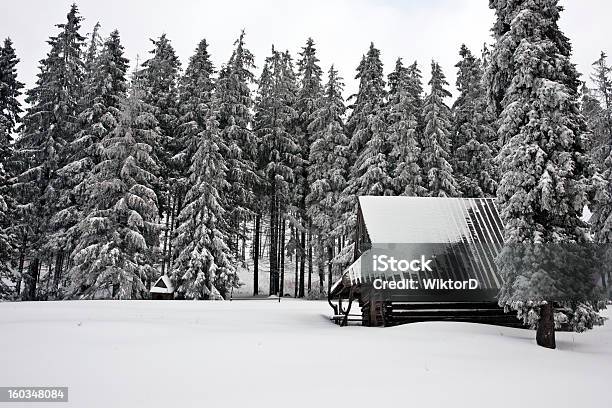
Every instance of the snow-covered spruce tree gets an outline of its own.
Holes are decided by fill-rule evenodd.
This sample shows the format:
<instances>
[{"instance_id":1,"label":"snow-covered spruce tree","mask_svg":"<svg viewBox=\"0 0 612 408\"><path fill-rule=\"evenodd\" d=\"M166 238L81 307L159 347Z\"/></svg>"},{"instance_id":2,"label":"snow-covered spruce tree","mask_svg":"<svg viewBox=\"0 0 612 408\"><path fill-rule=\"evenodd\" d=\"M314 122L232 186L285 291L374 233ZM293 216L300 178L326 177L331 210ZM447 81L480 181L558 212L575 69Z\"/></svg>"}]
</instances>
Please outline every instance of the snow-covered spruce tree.
<instances>
[{"instance_id":1,"label":"snow-covered spruce tree","mask_svg":"<svg viewBox=\"0 0 612 408\"><path fill-rule=\"evenodd\" d=\"M191 177L189 172L193 157L198 147L201 132L204 130L208 112L213 95L215 85L212 76L215 71L208 52L208 45L205 39L198 44L194 54L190 58L188 66L184 74L179 81L179 97L177 125L175 131L175 136L178 153L172 158L173 164L178 169L177 177L178 190L187 193L191 187L190 182ZM171 259L174 259L177 249L173 248L174 238L174 233L171 241L164 244L163 253L168 252L168 248L172 248ZM162 265L162 273L166 273L165 261ZM167 230L169 229L170 217L166 219ZM181 197L181 208L185 205ZM180 212L180 207L177 211L177 217ZM175 223L178 228L178 220Z\"/></svg>"},{"instance_id":2,"label":"snow-covered spruce tree","mask_svg":"<svg viewBox=\"0 0 612 408\"><path fill-rule=\"evenodd\" d=\"M608 143L603 142L608 139L609 130L606 125L605 112L600 102L593 91L584 83L581 90L581 112L587 122L590 134L590 136L587 147L589 154L599 172L603 167L603 163L606 157L605 153L609 150Z\"/></svg>"},{"instance_id":3,"label":"snow-covered spruce tree","mask_svg":"<svg viewBox=\"0 0 612 408\"><path fill-rule=\"evenodd\" d=\"M587 238L587 228L581 217L587 198L589 161L585 153L586 124L579 110L579 75L570 60L571 44L558 27L561 9L557 0L521 1L490 0L490 7L496 10L497 21L493 29L496 41L487 75L490 98L499 115L498 136L503 145L499 157L501 178L497 195L503 221L506 246L496 261L504 282L499 295L499 304L525 313L529 322L537 326L537 344L550 348L555 348L555 318L566 320L569 327L578 331L586 330L601 321L590 306L599 299L594 286L592 271L581 257ZM554 300L567 311L554 314ZM567 263L577 259L577 266L568 271Z\"/></svg>"},{"instance_id":4,"label":"snow-covered spruce tree","mask_svg":"<svg viewBox=\"0 0 612 408\"><path fill-rule=\"evenodd\" d=\"M591 133L590 144L590 152L599 170L602 171L606 167L605 162L611 152L612 140L612 69L607 62L607 56L603 51L599 59L593 63L594 71L591 76L591 80L594 85L593 90L585 91L583 101L583 111L587 119Z\"/></svg>"},{"instance_id":5,"label":"snow-covered spruce tree","mask_svg":"<svg viewBox=\"0 0 612 408\"><path fill-rule=\"evenodd\" d=\"M155 109L143 102L144 93L137 75L133 81L130 95L124 102L121 115L113 130L102 139L102 161L94 167L92 177L88 180L89 214L78 225L80 239L73 254L73 267L69 270L71 287L68 296L87 298L138 299L147 296L147 284L158 273L154 266L161 227L157 222L158 216L157 197L153 188L156 184L157 161L152 152L159 137L157 122L154 113ZM116 118L110 113L107 118L110 122Z\"/></svg>"},{"instance_id":6,"label":"snow-covered spruce tree","mask_svg":"<svg viewBox=\"0 0 612 408\"><path fill-rule=\"evenodd\" d=\"M290 58L287 53L281 53L272 48L272 55L267 58L259 83L259 88L256 106L256 128L260 142L260 160L268 192L271 238L270 251L270 294L282 292L280 262L284 240L283 232L292 189L295 188L295 170L300 163L298 143L294 132L297 113L294 108L297 91L297 86Z\"/></svg>"},{"instance_id":7,"label":"snow-covered spruce tree","mask_svg":"<svg viewBox=\"0 0 612 408\"><path fill-rule=\"evenodd\" d=\"M314 112L318 109L318 104L322 94L322 73L316 53L315 43L310 37L302 49L298 63L299 88L296 101L296 109L298 116L297 124L299 148L299 156L303 165L296 168L296 185L295 198L299 213L298 218L301 224L294 227L300 231L299 238L299 250L300 266L298 289L298 296L302 298L305 294L305 282L306 238L306 229L310 229L312 221L308 218L306 197L311 193L311 187L308 162L312 144L316 141L316 136L311 126ZM311 278L309 273L308 290L310 291ZM309 230L309 238L313 232ZM312 253L311 249L308 253Z\"/></svg>"},{"instance_id":8,"label":"snow-covered spruce tree","mask_svg":"<svg viewBox=\"0 0 612 408\"><path fill-rule=\"evenodd\" d=\"M40 70L35 87L27 91L26 102L30 105L23 119L20 138L17 140L15 156L21 167L14 185L23 214L24 228L22 234L26 235L29 242L29 270L24 279L26 285L23 294L24 301L36 298L36 287L41 261L50 255L46 248L53 247L53 242L48 242L49 220L56 210L57 194L52 184L58 177L57 171L65 161L65 146L71 142L77 129L78 99L82 95L83 71L82 51L85 39L79 32L82 18L79 14L76 5L72 5L66 23L56 25L61 32L48 40L51 48L46 58L41 61Z\"/></svg>"},{"instance_id":9,"label":"snow-covered spruce tree","mask_svg":"<svg viewBox=\"0 0 612 408\"><path fill-rule=\"evenodd\" d=\"M48 249L56 254L53 282L51 286L52 295L56 295L58 285L62 277L62 272L67 256L72 252L82 232L75 226L86 217L89 210L87 189L90 175L95 165L101 162L103 151L102 140L108 135L114 132L120 119L120 112L127 93L126 74L129 61L124 57L119 32L115 30L104 43L102 48L95 58L86 79L84 93L80 105L81 109L77 124L79 129L71 143L65 147L65 159L62 166L57 172L58 178L52 182L57 194L57 212L51 217L49 241L54 246Z\"/></svg>"},{"instance_id":10,"label":"snow-covered spruce tree","mask_svg":"<svg viewBox=\"0 0 612 408\"><path fill-rule=\"evenodd\" d=\"M99 32L101 26L98 21L93 28L92 32L89 36L89 41L87 45L87 49L84 56L84 68L85 72L84 76L84 80L86 83L92 80L92 78L95 73L97 63L97 59L102 48L104 43ZM85 89L83 97L87 95L87 92ZM85 102L88 99L84 98Z\"/></svg>"},{"instance_id":11,"label":"snow-covered spruce tree","mask_svg":"<svg viewBox=\"0 0 612 408\"><path fill-rule=\"evenodd\" d=\"M212 67L208 60L204 41L191 61L186 73L193 74L193 85L198 84L202 86L192 88L193 96L193 115L190 133L200 130L199 134L190 136L195 139L196 151L190 158L191 164L189 168L188 184L189 188L185 198L185 204L180 213L173 246L175 253L171 275L179 297L190 299L214 299L225 298L229 289L238 286L238 277L236 273L234 256L228 244L230 238L227 233L225 201L221 193L228 188L227 171L224 158L221 153L223 149L219 124L216 119L217 109L216 101L204 93L206 87L210 86L209 77ZM202 63L200 73L196 74L197 65Z\"/></svg>"},{"instance_id":12,"label":"snow-covered spruce tree","mask_svg":"<svg viewBox=\"0 0 612 408\"><path fill-rule=\"evenodd\" d=\"M159 200L158 204L160 213L166 220L165 224L163 242L162 265L164 270L170 263L170 240L175 224L174 220L180 208L185 192L179 188L182 186L178 183L180 166L171 159L180 151L175 135L179 113L178 108L179 98L178 84L181 68L181 64L170 41L163 33L157 40L151 39L154 48L150 51L151 57L142 64L142 69L137 76L141 78L144 95L144 102L152 107L157 122L159 126L159 138L154 143L154 149L160 165L155 190Z\"/></svg>"},{"instance_id":13,"label":"snow-covered spruce tree","mask_svg":"<svg viewBox=\"0 0 612 408\"><path fill-rule=\"evenodd\" d=\"M99 32L100 24L96 23L91 34L84 54L81 93L77 100L77 119L75 123L74 136L64 147L56 178L51 183L56 195L56 207L54 213L50 218L48 236L43 252L50 254L56 261L49 268L53 275L51 282L47 282L48 294L51 298L62 297L58 292L58 288L67 259L70 253L74 248L73 243L78 238L69 232L84 215L79 213L82 209L82 205L85 199L82 187L93 165L92 159L95 154L95 146L89 146L91 135L103 130L91 126L100 119L94 118L93 114L94 99L99 95L101 75L96 72L99 54L103 44ZM102 137L97 137L98 142Z\"/></svg>"},{"instance_id":14,"label":"snow-covered spruce tree","mask_svg":"<svg viewBox=\"0 0 612 408\"><path fill-rule=\"evenodd\" d=\"M390 89L387 108L387 117L389 140L391 146L390 159L393 170L393 183L395 194L407 196L422 196L426 191L422 185L421 169L418 162L421 150L419 146L418 126L419 102L417 98L419 94L418 84L414 80L409 69L403 66L401 59L397 59L395 70L388 77Z\"/></svg>"},{"instance_id":15,"label":"snow-covered spruce tree","mask_svg":"<svg viewBox=\"0 0 612 408\"><path fill-rule=\"evenodd\" d=\"M348 168L348 145L349 141L345 133L343 118L346 110L342 94L344 85L343 80L332 65L328 74L328 80L317 104L317 109L313 112L309 130L313 135L313 142L310 148L308 168L308 182L310 186L310 191L306 199L308 214L320 242L319 246L325 248L327 252L328 278L328 286L331 282L333 250L339 230L339 219L336 206L342 192L346 186L346 172Z\"/></svg>"},{"instance_id":16,"label":"snow-covered spruce tree","mask_svg":"<svg viewBox=\"0 0 612 408\"><path fill-rule=\"evenodd\" d=\"M240 229L240 225L250 217L253 211L257 212L254 196L254 192L257 187L256 166L257 148L257 139L253 130L253 119L252 114L254 102L251 93L251 86L256 82L252 71L255 67L253 53L246 47L244 30L234 44L235 48L227 64L221 69L215 90L219 104L219 113L218 118L224 147L221 153L225 158L228 170L227 177L229 183L226 190L222 193L228 204L226 215L231 236L230 247L237 255L239 251L239 240L246 241L245 231Z\"/></svg>"},{"instance_id":17,"label":"snow-covered spruce tree","mask_svg":"<svg viewBox=\"0 0 612 408\"><path fill-rule=\"evenodd\" d=\"M357 69L356 79L360 80L358 93L351 97L356 100L351 107L352 111L347 123L347 132L350 139L349 145L351 166L347 185L338 204L339 208L343 215L343 221L346 233L351 235L356 223L356 213L357 197L364 195L392 195L392 180L388 158L390 147L388 139L385 111L385 101L386 93L383 72L383 65L380 59L380 51L371 44L367 53L362 59Z\"/></svg>"},{"instance_id":18,"label":"snow-covered spruce tree","mask_svg":"<svg viewBox=\"0 0 612 408\"><path fill-rule=\"evenodd\" d=\"M607 64L607 55L602 52L599 59L593 64L594 72L591 78L595 88L591 90L583 86L582 111L586 118L591 132L590 147L590 153L597 167L598 173L595 178L595 195L590 207L593 212L591 220L591 229L596 243L600 244L600 255L603 260L600 274L603 287L608 290L608 296L612 296L612 270L609 265L612 258L612 251L610 247L612 240L612 153L611 149L612 135L612 70Z\"/></svg>"},{"instance_id":19,"label":"snow-covered spruce tree","mask_svg":"<svg viewBox=\"0 0 612 408\"><path fill-rule=\"evenodd\" d=\"M6 38L0 48L0 135L2 143L2 159L4 160L8 157L6 149L10 149L9 142L13 142L13 133L16 129L17 125L20 121L19 115L22 111L18 98L21 94L23 84L17 80L17 71L16 67L18 60L11 38Z\"/></svg>"},{"instance_id":20,"label":"snow-covered spruce tree","mask_svg":"<svg viewBox=\"0 0 612 408\"><path fill-rule=\"evenodd\" d=\"M494 197L497 185L495 179L494 165L491 149L489 145L495 138L495 131L493 127L494 118L488 106L488 102L483 85L483 74L481 61L475 57L466 46L462 45L460 51L461 61L455 66L458 68L457 87L460 93L452 108L453 122L452 149L453 153L451 162L458 185L462 196L471 198Z\"/></svg>"},{"instance_id":21,"label":"snow-covered spruce tree","mask_svg":"<svg viewBox=\"0 0 612 408\"><path fill-rule=\"evenodd\" d=\"M14 174L15 167L13 162L13 134L20 119L21 108L19 98L23 84L17 80L17 71L16 66L19 61L9 37L0 46L0 299L9 298L18 295L9 288L5 281L15 281L22 278L15 275L12 263L17 249L17 220L16 203L13 194L11 180Z\"/></svg>"},{"instance_id":22,"label":"snow-covered spruce tree","mask_svg":"<svg viewBox=\"0 0 612 408\"><path fill-rule=\"evenodd\" d=\"M451 96L450 92L445 88L448 84L439 64L432 60L432 77L429 83L431 89L424 102L424 119L425 127L421 142L422 148L422 169L428 196L435 197L455 197L459 195L459 188L453 174L453 170L449 162L451 145L450 138L452 130L451 113L449 107L445 104L444 99Z\"/></svg>"},{"instance_id":23,"label":"snow-covered spruce tree","mask_svg":"<svg viewBox=\"0 0 612 408\"><path fill-rule=\"evenodd\" d=\"M424 131L423 104L423 97L424 93L422 79L422 74L418 66L417 60L407 68L411 86L408 90L414 100L415 106L416 107L415 114L418 123L417 130L417 135L419 136L419 140Z\"/></svg>"},{"instance_id":24,"label":"snow-covered spruce tree","mask_svg":"<svg viewBox=\"0 0 612 408\"><path fill-rule=\"evenodd\" d=\"M198 45L194 54L190 58L189 63L184 74L179 81L179 115L175 132L177 144L180 150L173 158L179 169L179 183L188 186L190 177L189 170L192 164L193 157L198 148L201 133L205 128L215 85L213 79L215 70L210 58L207 41L203 39Z\"/></svg>"}]
</instances>

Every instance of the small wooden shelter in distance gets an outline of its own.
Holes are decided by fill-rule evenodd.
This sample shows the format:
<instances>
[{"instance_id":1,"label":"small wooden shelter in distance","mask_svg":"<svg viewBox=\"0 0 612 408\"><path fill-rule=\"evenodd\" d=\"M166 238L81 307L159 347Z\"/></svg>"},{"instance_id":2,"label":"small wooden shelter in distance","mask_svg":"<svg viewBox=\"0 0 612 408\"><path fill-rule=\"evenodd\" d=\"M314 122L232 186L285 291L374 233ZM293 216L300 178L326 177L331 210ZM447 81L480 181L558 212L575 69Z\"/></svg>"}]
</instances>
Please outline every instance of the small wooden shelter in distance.
<instances>
[{"instance_id":1,"label":"small wooden shelter in distance","mask_svg":"<svg viewBox=\"0 0 612 408\"><path fill-rule=\"evenodd\" d=\"M495 324L522 327L521 323L514 313L507 313L496 303L502 280L496 268L495 260L503 246L503 227L494 199L391 197L359 197L353 263L332 287L328 296L328 301L334 310L336 322L345 325L349 321L359 321L366 326L391 326L399 324L422 321L446 320ZM476 290L423 290L422 285L417 289L396 290L384 292L376 290L375 282L382 280L399 282L404 276L381 275L369 268L377 248L386 246L390 248L401 247L409 249L432 260L432 271L420 274L418 282L423 278L438 280L462 280L470 278L479 282ZM361 310L361 315L349 314L353 301L357 301Z\"/></svg>"},{"instance_id":2,"label":"small wooden shelter in distance","mask_svg":"<svg viewBox=\"0 0 612 408\"><path fill-rule=\"evenodd\" d=\"M167 275L162 275L152 286L150 290L152 300L172 300L174 297L174 289L172 283L170 279Z\"/></svg>"}]
</instances>

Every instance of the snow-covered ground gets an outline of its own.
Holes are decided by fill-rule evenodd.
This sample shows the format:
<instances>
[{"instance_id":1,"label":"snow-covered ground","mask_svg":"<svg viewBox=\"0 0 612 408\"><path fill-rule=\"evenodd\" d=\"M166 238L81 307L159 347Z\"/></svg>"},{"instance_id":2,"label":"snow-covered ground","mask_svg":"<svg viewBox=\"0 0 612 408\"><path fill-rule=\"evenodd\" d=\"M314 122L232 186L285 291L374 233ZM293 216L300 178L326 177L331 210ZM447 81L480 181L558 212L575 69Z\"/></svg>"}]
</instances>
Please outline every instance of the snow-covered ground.
<instances>
[{"instance_id":1,"label":"snow-covered ground","mask_svg":"<svg viewBox=\"0 0 612 408\"><path fill-rule=\"evenodd\" d=\"M171 407L383 407L539 407L611 407L612 397L609 388L612 365L612 326L605 326L585 334L557 333L558 350L548 350L535 346L532 331L459 323L425 323L380 329L355 326L342 328L331 324L327 317L331 310L325 302L284 300L280 303L272 301L201 302L191 301L93 301L0 303L0 386L69 386L69 403L32 404L37 407ZM12 402L11 407L28 406Z\"/></svg>"}]
</instances>

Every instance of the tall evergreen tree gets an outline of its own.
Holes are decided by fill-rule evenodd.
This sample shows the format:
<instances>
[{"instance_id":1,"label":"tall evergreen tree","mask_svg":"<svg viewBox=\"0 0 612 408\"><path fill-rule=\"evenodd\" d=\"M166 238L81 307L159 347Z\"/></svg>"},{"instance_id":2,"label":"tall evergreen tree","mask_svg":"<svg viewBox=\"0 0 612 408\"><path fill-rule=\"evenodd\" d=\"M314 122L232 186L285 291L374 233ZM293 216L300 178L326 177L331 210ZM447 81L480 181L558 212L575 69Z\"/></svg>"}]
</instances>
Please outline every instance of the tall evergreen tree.
<instances>
[{"instance_id":1,"label":"tall evergreen tree","mask_svg":"<svg viewBox=\"0 0 612 408\"><path fill-rule=\"evenodd\" d=\"M23 84L17 80L17 69L16 67L19 62L11 38L6 38L0 48L0 134L2 145L1 157L4 163L8 156L6 149L10 148L9 144L13 141L13 134L20 119L19 115L22 111L18 98L20 97Z\"/></svg>"},{"instance_id":2,"label":"tall evergreen tree","mask_svg":"<svg viewBox=\"0 0 612 408\"><path fill-rule=\"evenodd\" d=\"M593 215L591 219L591 229L596 243L601 244L603 264L600 274L603 287L612 295L612 270L609 266L609 261L612 257L612 251L609 247L612 242L612 105L612 68L608 67L606 54L602 52L599 59L593 63L594 73L590 76L594 85L594 90L583 87L582 111L586 118L591 132L590 145L591 156L596 164L598 172L595 178L595 193L591 208Z\"/></svg>"},{"instance_id":3,"label":"tall evergreen tree","mask_svg":"<svg viewBox=\"0 0 612 408\"><path fill-rule=\"evenodd\" d=\"M185 193L177 181L180 177L178 164L172 159L180 150L175 132L177 126L179 113L178 108L179 98L178 83L180 75L181 64L170 41L164 33L157 40L151 39L154 48L150 51L151 57L142 64L142 70L137 74L141 78L144 95L144 102L152 107L159 129L159 138L155 143L155 150L160 166L155 190L159 198L158 208L166 220L163 240L162 269L166 267L170 260L171 249L169 244L175 223L174 219L180 208Z\"/></svg>"},{"instance_id":4,"label":"tall evergreen tree","mask_svg":"<svg viewBox=\"0 0 612 408\"><path fill-rule=\"evenodd\" d=\"M184 74L179 81L179 115L176 130L176 140L180 150L173 158L179 169L179 183L187 186L189 182L189 170L194 155L198 148L201 133L205 128L208 113L213 97L215 85L213 78L215 70L210 58L207 41L203 39L198 45L194 54L190 59Z\"/></svg>"},{"instance_id":5,"label":"tall evergreen tree","mask_svg":"<svg viewBox=\"0 0 612 408\"><path fill-rule=\"evenodd\" d=\"M19 61L9 37L0 46L0 299L11 296L12 292L4 280L14 281L20 278L13 273L12 263L17 246L16 203L13 196L11 180L14 174L13 151L13 133L20 120L21 107L18 99L21 94L23 84L17 80L17 71L16 66Z\"/></svg>"},{"instance_id":6,"label":"tall evergreen tree","mask_svg":"<svg viewBox=\"0 0 612 408\"><path fill-rule=\"evenodd\" d=\"M420 94L420 83L415 80L415 76L411 73L410 69L403 66L401 59L397 59L395 71L389 75L388 80L390 87L387 110L387 116L389 139L392 147L390 157L393 164L393 182L394 190L397 195L414 196L419 196L425 193L422 183L421 169L419 165L420 152L418 131L419 125L418 115L420 115L420 102L418 98Z\"/></svg>"},{"instance_id":7,"label":"tall evergreen tree","mask_svg":"<svg viewBox=\"0 0 612 408\"><path fill-rule=\"evenodd\" d=\"M424 93L422 81L422 74L418 66L418 64L415 60L415 62L407 68L410 81L411 85L409 89L409 93L411 94L415 104L416 108L415 114L416 116L418 125L417 130L417 135L421 138L424 131L423 104L423 95Z\"/></svg>"},{"instance_id":8,"label":"tall evergreen tree","mask_svg":"<svg viewBox=\"0 0 612 408\"><path fill-rule=\"evenodd\" d=\"M97 64L97 59L102 48L104 43L99 32L100 28L100 24L98 21L95 25L89 37L89 41L87 47L84 57L84 68L85 72L84 77L84 82L87 83L91 81L93 76L94 76ZM86 96L88 92L84 92L84 96ZM83 99L87 102L87 97Z\"/></svg>"},{"instance_id":9,"label":"tall evergreen tree","mask_svg":"<svg viewBox=\"0 0 612 408\"><path fill-rule=\"evenodd\" d=\"M455 197L459 195L459 188L453 174L453 170L449 162L451 145L450 140L452 125L450 108L445 104L444 99L451 96L450 92L445 88L448 84L439 64L432 61L432 77L429 83L431 90L424 100L424 115L425 127L422 142L422 169L426 181L427 195L434 197Z\"/></svg>"},{"instance_id":10,"label":"tall evergreen tree","mask_svg":"<svg viewBox=\"0 0 612 408\"><path fill-rule=\"evenodd\" d=\"M461 194L465 197L477 198L482 197L491 197L495 195L496 185L492 151L489 145L495 138L495 132L493 126L493 115L488 107L488 103L483 85L482 63L471 52L466 46L462 45L460 51L461 61L455 66L458 68L457 87L460 93L452 108L453 114L453 128L452 149L454 153L452 163L456 179L460 188Z\"/></svg>"},{"instance_id":11,"label":"tall evergreen tree","mask_svg":"<svg viewBox=\"0 0 612 408\"><path fill-rule=\"evenodd\" d=\"M282 290L280 261L284 239L283 233L286 215L290 204L291 192L296 180L295 170L301 163L298 155L299 147L294 131L297 113L294 107L297 91L297 86L291 60L287 53L278 52L273 47L271 56L266 59L266 63L259 84L259 91L256 108L256 128L259 135L261 150L261 159L268 191L271 239L270 260L270 293L278 293Z\"/></svg>"},{"instance_id":12,"label":"tall evergreen tree","mask_svg":"<svg viewBox=\"0 0 612 408\"><path fill-rule=\"evenodd\" d=\"M180 82L179 124L177 137L182 150L175 158L181 169L181 182L187 192L184 205L178 217L178 226L173 241L174 259L172 271L172 278L177 289L178 296L195 299L224 297L228 288L238 283L233 264L233 255L229 249L228 243L225 202L221 192L228 190L227 169L221 152L225 151L216 117L218 114L217 101L213 99L214 84L212 77L214 69L208 53L206 40L201 40Z\"/></svg>"},{"instance_id":13,"label":"tall evergreen tree","mask_svg":"<svg viewBox=\"0 0 612 408\"><path fill-rule=\"evenodd\" d=\"M256 174L257 139L253 130L253 120L252 113L254 105L250 87L256 82L252 71L255 67L253 53L246 47L244 30L234 44L235 48L227 64L221 69L217 83L216 92L219 103L219 113L218 117L224 149L222 153L226 160L228 169L227 175L229 184L223 194L226 198L228 203L228 214L229 226L232 237L230 248L238 254L238 239L246 240L245 232L240 230L240 225L248 219L252 213L255 206L253 193L256 189L258 181Z\"/></svg>"},{"instance_id":14,"label":"tall evergreen tree","mask_svg":"<svg viewBox=\"0 0 612 408\"><path fill-rule=\"evenodd\" d=\"M157 40L150 39L154 48L150 51L151 57L142 64L141 76L145 102L153 107L159 126L161 137L157 151L161 162L164 168L165 178L176 178L176 172L171 163L170 159L176 151L177 147L174 138L174 130L176 126L178 114L178 83L180 75L181 65L175 51L166 35L162 34Z\"/></svg>"},{"instance_id":15,"label":"tall evergreen tree","mask_svg":"<svg viewBox=\"0 0 612 408\"><path fill-rule=\"evenodd\" d=\"M309 164L312 144L316 142L316 135L311 127L314 112L319 108L318 104L322 94L322 73L316 53L315 43L310 37L302 49L298 63L299 88L296 101L296 109L298 117L297 124L299 135L298 139L299 145L299 157L304 165L299 166L296 170L297 186L295 193L295 200L298 207L300 224L294 227L300 231L299 238L299 249L300 269L298 287L298 296L303 297L305 293L305 281L306 239L306 231L310 226L312 222L307 211L307 197L311 192L311 186L309 172ZM312 237L312 231L309 231L308 237Z\"/></svg>"},{"instance_id":16,"label":"tall evergreen tree","mask_svg":"<svg viewBox=\"0 0 612 408\"><path fill-rule=\"evenodd\" d=\"M124 56L119 34L116 29L110 35L92 64L88 79L85 83L84 95L81 102L82 111L79 115L77 124L79 129L71 143L65 147L66 159L63 166L57 171L58 177L53 183L54 189L58 192L57 211L50 219L50 234L47 238L49 250L56 254L52 289L55 294L60 280L67 255L73 250L81 232L76 225L87 216L88 206L87 186L93 167L102 161L103 148L102 140L117 129L123 102L127 94L127 86L125 77L129 62Z\"/></svg>"},{"instance_id":17,"label":"tall evergreen tree","mask_svg":"<svg viewBox=\"0 0 612 408\"><path fill-rule=\"evenodd\" d=\"M22 166L15 185L18 192L19 200L25 214L24 221L27 226L26 234L30 243L29 271L25 278L26 287L23 294L24 299L34 299L36 295L36 287L41 261L49 255L45 250L46 234L49 230L49 222L56 209L57 193L53 187L53 182L58 177L57 170L65 163L66 145L72 141L77 129L78 100L82 94L83 70L82 51L85 39L79 32L82 18L79 14L76 5L72 5L66 23L56 25L60 30L59 35L49 38L51 49L46 58L41 61L39 74L35 87L27 92L26 102L30 105L24 118L21 136L17 142L16 157Z\"/></svg>"},{"instance_id":18,"label":"tall evergreen tree","mask_svg":"<svg viewBox=\"0 0 612 408\"><path fill-rule=\"evenodd\" d=\"M175 134L177 149L177 153L172 159L173 166L177 168L177 190L181 192L181 204L176 211L177 217L183 206L183 194L187 193L191 187L189 170L193 157L197 150L201 132L203 131L206 118L206 113L213 96L214 84L212 76L215 71L208 52L208 43L203 39L198 45L193 56L190 58L188 66L184 74L179 81L179 97L177 125L175 129ZM168 254L173 258L176 254L176 248L172 249L174 238L169 242L164 242L163 252ZM166 217L166 230L170 230L171 218ZM162 273L166 273L166 263L162 262ZM178 227L178 218L176 223Z\"/></svg>"},{"instance_id":19,"label":"tall evergreen tree","mask_svg":"<svg viewBox=\"0 0 612 408\"><path fill-rule=\"evenodd\" d=\"M356 224L355 211L358 196L365 195L392 195L392 181L388 159L390 147L387 131L388 129L385 116L386 93L383 72L383 65L380 59L380 51L371 44L369 49L358 66L356 79L360 80L358 93L352 97L356 100L351 107L352 112L347 122L347 131L350 137L351 165L347 186L338 205L341 209L347 233L353 230Z\"/></svg>"},{"instance_id":20,"label":"tall evergreen tree","mask_svg":"<svg viewBox=\"0 0 612 408\"><path fill-rule=\"evenodd\" d=\"M308 213L320 242L319 246L326 249L328 258L327 262L329 270L328 285L331 281L331 271L334 245L339 231L339 219L336 206L342 192L346 186L346 172L348 168L348 146L349 140L345 134L343 118L346 110L342 93L344 85L343 80L333 66L329 69L328 80L320 99L317 103L318 108L312 113L312 119L309 129L313 134L313 142L310 148L308 168L308 182L310 186L310 192L306 200Z\"/></svg>"},{"instance_id":21,"label":"tall evergreen tree","mask_svg":"<svg viewBox=\"0 0 612 408\"><path fill-rule=\"evenodd\" d=\"M586 124L579 111L579 75L570 60L571 44L558 27L561 10L557 0L545 0L537 2L513 2L490 0L490 7L496 10L497 21L493 29L496 40L488 72L489 94L499 116L498 136L503 146L498 158L502 176L497 194L505 229L504 234L507 245L497 261L504 282L499 297L499 304L523 311L525 305L533 304L534 308L528 316L536 316L538 345L555 348L553 301L565 300L574 317L570 319L570 326L577 330L585 330L599 321L595 314L580 315L585 309L580 302L596 300L589 267L575 268L566 275L560 273L567 266L557 262L559 257L563 261L581 256L579 251L568 248L561 252L554 246L558 244L579 245L587 242L587 229L581 218L587 199L587 181L589 161L585 154Z\"/></svg>"},{"instance_id":22,"label":"tall evergreen tree","mask_svg":"<svg viewBox=\"0 0 612 408\"><path fill-rule=\"evenodd\" d=\"M193 122L190 133L200 130L196 144L197 150L191 157L188 181L189 190L186 195L185 204L178 218L179 225L176 231L174 247L176 257L173 264L172 275L178 296L193 299L210 299L225 298L229 289L238 285L234 255L228 245L230 238L227 232L225 202L221 192L228 188L227 169L222 153L223 149L216 108L216 101L212 100L209 95L203 95L199 100L194 96ZM204 68L210 65L204 64L198 76L188 68L196 83L207 84L210 72ZM206 60L197 60L205 55L200 48L191 61L190 68L196 70L197 64ZM206 92L204 87L194 88L193 92Z\"/></svg>"},{"instance_id":23,"label":"tall evergreen tree","mask_svg":"<svg viewBox=\"0 0 612 408\"><path fill-rule=\"evenodd\" d=\"M602 169L606 167L605 162L611 152L612 142L612 69L607 62L607 56L603 51L599 59L593 63L594 72L591 76L591 80L595 87L583 96L591 98L591 103L586 102L584 107L590 127L591 133L590 144L591 154L598 168Z\"/></svg>"},{"instance_id":24,"label":"tall evergreen tree","mask_svg":"<svg viewBox=\"0 0 612 408\"><path fill-rule=\"evenodd\" d=\"M147 284L156 275L155 260L155 250L159 243L160 226L158 220L157 196L153 188L156 184L158 162L153 152L159 133L154 109L143 101L146 96L138 78L135 78L129 98L125 100L121 115L111 132L106 134L102 141L102 161L95 166L88 182L88 191L90 210L86 218L78 224L80 239L74 253L74 265L70 271L71 290L69 294L89 298L138 299L147 296ZM108 125L116 119L113 114L107 114Z\"/></svg>"}]
</instances>

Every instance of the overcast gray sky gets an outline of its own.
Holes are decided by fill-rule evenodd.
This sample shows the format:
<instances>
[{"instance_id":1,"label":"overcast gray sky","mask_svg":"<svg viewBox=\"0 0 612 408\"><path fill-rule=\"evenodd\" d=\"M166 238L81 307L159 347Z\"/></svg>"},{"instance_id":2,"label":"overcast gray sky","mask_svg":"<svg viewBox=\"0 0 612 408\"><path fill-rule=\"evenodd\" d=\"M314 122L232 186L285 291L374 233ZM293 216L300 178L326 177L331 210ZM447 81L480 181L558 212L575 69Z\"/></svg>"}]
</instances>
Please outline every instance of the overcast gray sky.
<instances>
[{"instance_id":1,"label":"overcast gray sky","mask_svg":"<svg viewBox=\"0 0 612 408\"><path fill-rule=\"evenodd\" d=\"M326 71L333 62L347 82L347 95L356 90L355 68L372 40L381 51L386 75L391 70L397 57L403 57L406 63L417 59L427 81L432 57L441 62L454 92L455 70L459 46L464 42L475 52L479 52L484 42L491 42L490 31L494 17L485 0L313 0L295 1L273 0L139 0L82 0L77 3L85 19L82 32L87 33L98 20L101 24L104 37L116 28L120 31L126 54L134 62L137 54L143 60L151 47L148 39L167 33L184 66L201 38L208 39L214 63L218 67L230 57L233 42L243 27L247 33L247 46L255 53L258 72L273 42L277 48L290 50L295 57L309 35L316 40L322 67ZM43 58L48 50L46 39L58 31L53 25L63 22L72 0L0 0L0 38L11 36L21 61L18 67L20 80L31 87L38 71L38 61ZM601 49L611 51L609 20L612 9L612 0L561 0L566 9L562 17L561 26L574 45L574 61L586 78Z\"/></svg>"}]
</instances>

